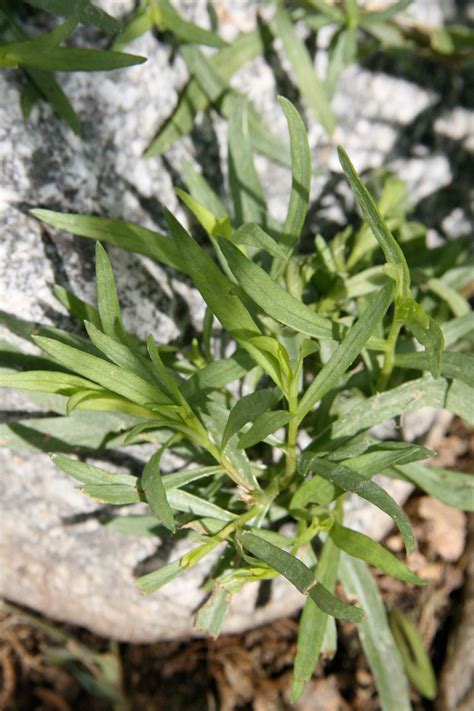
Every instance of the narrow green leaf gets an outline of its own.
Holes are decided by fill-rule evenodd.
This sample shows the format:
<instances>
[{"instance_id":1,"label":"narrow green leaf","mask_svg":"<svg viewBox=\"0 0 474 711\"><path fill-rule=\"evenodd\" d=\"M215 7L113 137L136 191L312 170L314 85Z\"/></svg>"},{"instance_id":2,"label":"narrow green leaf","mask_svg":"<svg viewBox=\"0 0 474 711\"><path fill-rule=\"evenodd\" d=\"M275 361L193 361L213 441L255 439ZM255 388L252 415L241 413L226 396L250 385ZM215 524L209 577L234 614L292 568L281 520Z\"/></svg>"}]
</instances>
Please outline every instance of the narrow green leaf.
<instances>
[{"instance_id":1,"label":"narrow green leaf","mask_svg":"<svg viewBox=\"0 0 474 711\"><path fill-rule=\"evenodd\" d=\"M35 70L69 72L75 72L82 71L87 72L106 71L128 67L145 62L147 58L124 53L94 49L44 46L40 39L36 40L26 40L18 42L7 43L0 46L0 66L26 66Z\"/></svg>"},{"instance_id":2,"label":"narrow green leaf","mask_svg":"<svg viewBox=\"0 0 474 711\"><path fill-rule=\"evenodd\" d=\"M178 560L170 563L135 580L135 584L143 594L150 595L169 583L181 574L185 572L185 569L180 565L180 561Z\"/></svg>"},{"instance_id":3,"label":"narrow green leaf","mask_svg":"<svg viewBox=\"0 0 474 711\"><path fill-rule=\"evenodd\" d=\"M67 474L80 482L82 492L96 500L114 505L119 505L136 503L141 500L137 488L137 481L135 477L124 474L112 473L91 465L57 454L50 456L54 463Z\"/></svg>"},{"instance_id":4,"label":"narrow green leaf","mask_svg":"<svg viewBox=\"0 0 474 711\"><path fill-rule=\"evenodd\" d=\"M336 118L329 102L323 82L317 76L310 56L306 47L296 32L289 15L279 3L275 19L275 25L276 31L283 43L284 50L293 69L298 87L314 114L316 119L323 127L330 137L333 133L336 123Z\"/></svg>"},{"instance_id":5,"label":"narrow green leaf","mask_svg":"<svg viewBox=\"0 0 474 711\"><path fill-rule=\"evenodd\" d=\"M410 464L395 466L395 472L400 473L404 479L411 481L424 491L451 507L467 511L474 511L474 475L432 466L427 467L417 463Z\"/></svg>"},{"instance_id":6,"label":"narrow green leaf","mask_svg":"<svg viewBox=\"0 0 474 711\"><path fill-rule=\"evenodd\" d=\"M323 506L327 506L342 494L343 490L320 476L313 476L312 478L304 482L294 493L290 501L290 510L304 509L308 503L316 503Z\"/></svg>"},{"instance_id":7,"label":"narrow green leaf","mask_svg":"<svg viewBox=\"0 0 474 711\"><path fill-rule=\"evenodd\" d=\"M195 481L222 473L225 471L221 466L211 466L207 467L202 467L194 469L175 472L162 477L163 484L166 491L184 486Z\"/></svg>"},{"instance_id":8,"label":"narrow green leaf","mask_svg":"<svg viewBox=\"0 0 474 711\"><path fill-rule=\"evenodd\" d=\"M411 4L414 0L399 0L391 4L387 8L380 10L376 10L364 12L361 14L360 23L363 26L369 25L373 23L383 22L392 19L397 14L401 12Z\"/></svg>"},{"instance_id":9,"label":"narrow green leaf","mask_svg":"<svg viewBox=\"0 0 474 711\"><path fill-rule=\"evenodd\" d=\"M462 418L469 424L474 426L474 411L472 404L474 401L474 388L458 380L453 380L450 385L447 391L447 395L444 407Z\"/></svg>"},{"instance_id":10,"label":"narrow green leaf","mask_svg":"<svg viewBox=\"0 0 474 711\"><path fill-rule=\"evenodd\" d=\"M309 596L305 604L299 625L296 653L294 662L291 692L291 702L295 703L303 691L306 684L313 676L322 648L326 630L331 618L316 605ZM316 578L333 594L338 572L340 553L329 537L325 542L316 569Z\"/></svg>"},{"instance_id":11,"label":"narrow green leaf","mask_svg":"<svg viewBox=\"0 0 474 711\"><path fill-rule=\"evenodd\" d=\"M123 324L113 270L108 256L105 250L99 241L96 244L96 281L98 309L103 329L106 335L119 341L127 345L127 337Z\"/></svg>"},{"instance_id":12,"label":"narrow green leaf","mask_svg":"<svg viewBox=\"0 0 474 711\"><path fill-rule=\"evenodd\" d=\"M344 466L356 472L367 479L377 474L383 473L386 469L397 464L404 464L421 460L429 459L435 455L433 451L419 445L398 441L393 442L389 441L386 441L369 447L364 453L357 456L353 456L343 462Z\"/></svg>"},{"instance_id":13,"label":"narrow green leaf","mask_svg":"<svg viewBox=\"0 0 474 711\"><path fill-rule=\"evenodd\" d=\"M447 303L455 317L460 317L471 313L471 308L468 300L456 290L444 283L441 279L431 278L427 280L426 285L430 290L430 291L438 296Z\"/></svg>"},{"instance_id":14,"label":"narrow green leaf","mask_svg":"<svg viewBox=\"0 0 474 711\"><path fill-rule=\"evenodd\" d=\"M31 79L27 79L27 83L22 89L20 97L20 105L24 121L27 122L35 105L42 97L42 96L38 89Z\"/></svg>"},{"instance_id":15,"label":"narrow green leaf","mask_svg":"<svg viewBox=\"0 0 474 711\"><path fill-rule=\"evenodd\" d=\"M0 438L4 446L16 451L66 452L73 453L77 452L79 448L87 451L98 450L109 447L115 441L111 435L117 435L130 425L130 418L125 415L114 413L97 413L75 411L69 416L58 416L23 419L19 421L0 425ZM49 409L54 409L48 404Z\"/></svg>"},{"instance_id":16,"label":"narrow green leaf","mask_svg":"<svg viewBox=\"0 0 474 711\"><path fill-rule=\"evenodd\" d=\"M230 595L225 589L217 584L213 593L209 599L199 610L196 617L195 625L195 629L204 631L215 639L220 634L224 620L230 609Z\"/></svg>"},{"instance_id":17,"label":"narrow green leaf","mask_svg":"<svg viewBox=\"0 0 474 711\"><path fill-rule=\"evenodd\" d=\"M167 495L169 503L171 507L183 512L192 514L195 516L212 518L226 522L232 521L235 517L235 515L220 507L213 503L181 489L177 488L167 489Z\"/></svg>"},{"instance_id":18,"label":"narrow green leaf","mask_svg":"<svg viewBox=\"0 0 474 711\"><path fill-rule=\"evenodd\" d=\"M181 166L181 170L186 186L193 197L204 205L219 219L228 217L226 209L224 205L218 196L201 173L197 171L189 161L183 159Z\"/></svg>"},{"instance_id":19,"label":"narrow green leaf","mask_svg":"<svg viewBox=\"0 0 474 711\"><path fill-rule=\"evenodd\" d=\"M365 535L356 531L334 523L330 531L331 538L337 547L353 557L361 559L395 578L414 585L426 585L426 581L423 580L407 568L407 566L381 545Z\"/></svg>"},{"instance_id":20,"label":"narrow green leaf","mask_svg":"<svg viewBox=\"0 0 474 711\"><path fill-rule=\"evenodd\" d=\"M334 35L331 41L328 53L328 66L324 84L329 98L331 99L334 97L340 77L345 68L354 61L357 55L357 30L353 27L346 27Z\"/></svg>"},{"instance_id":21,"label":"narrow green leaf","mask_svg":"<svg viewBox=\"0 0 474 711\"><path fill-rule=\"evenodd\" d=\"M409 295L410 276L405 257L402 250L389 230L378 208L369 192L361 180L344 149L339 145L338 150L340 162L350 186L362 211L364 217L373 234L383 251L387 262L395 268L398 278L400 291L399 295L405 297Z\"/></svg>"},{"instance_id":22,"label":"narrow green leaf","mask_svg":"<svg viewBox=\"0 0 474 711\"><path fill-rule=\"evenodd\" d=\"M152 364L151 371L153 376L158 382L162 390L167 393L171 400L189 410L186 400L183 395L178 386L179 380L175 381L170 372L163 363L160 353L153 336L150 333L147 339L147 348Z\"/></svg>"},{"instance_id":23,"label":"narrow green leaf","mask_svg":"<svg viewBox=\"0 0 474 711\"><path fill-rule=\"evenodd\" d=\"M97 328L101 329L101 320L98 312L94 307L82 300L66 289L59 285L53 285L53 292L55 296L71 315L75 316L80 322L89 321Z\"/></svg>"},{"instance_id":24,"label":"narrow green leaf","mask_svg":"<svg viewBox=\"0 0 474 711\"><path fill-rule=\"evenodd\" d=\"M125 23L120 32L115 36L110 49L117 51L122 51L126 45L152 30L154 26L153 16L148 7L144 6L138 6L135 11Z\"/></svg>"},{"instance_id":25,"label":"narrow green leaf","mask_svg":"<svg viewBox=\"0 0 474 711\"><path fill-rule=\"evenodd\" d=\"M351 410L334 424L332 433L334 437L347 436L369 428L387 419L398 416L405 412L410 412L428 406L439 408L445 407L449 388L446 380L442 379L434 380L430 374L421 378L407 382L395 388L375 395L354 406Z\"/></svg>"},{"instance_id":26,"label":"narrow green leaf","mask_svg":"<svg viewBox=\"0 0 474 711\"><path fill-rule=\"evenodd\" d=\"M205 29L183 19L169 0L157 0L156 5L159 15L161 23L180 40L186 42L220 48L226 46L226 43L214 32Z\"/></svg>"},{"instance_id":27,"label":"narrow green leaf","mask_svg":"<svg viewBox=\"0 0 474 711\"><path fill-rule=\"evenodd\" d=\"M39 346L66 367L102 386L138 404L147 406L151 403L160 404L169 404L169 400L154 386L138 376L95 356L88 354L49 338L36 337L35 340Z\"/></svg>"},{"instance_id":28,"label":"narrow green leaf","mask_svg":"<svg viewBox=\"0 0 474 711\"><path fill-rule=\"evenodd\" d=\"M421 636L417 629L408 616L398 609L393 609L388 616L392 633L399 650L408 676L415 689L425 698L432 700L436 699L437 689L436 677L429 656L425 650Z\"/></svg>"},{"instance_id":29,"label":"narrow green leaf","mask_svg":"<svg viewBox=\"0 0 474 711\"><path fill-rule=\"evenodd\" d=\"M231 232L231 227L228 217L222 220L218 218L204 205L187 193L179 188L175 188L175 192L178 197L196 218L209 235L214 236L218 234L226 234L230 236Z\"/></svg>"},{"instance_id":30,"label":"narrow green leaf","mask_svg":"<svg viewBox=\"0 0 474 711\"><path fill-rule=\"evenodd\" d=\"M246 222L256 222L260 224L265 224L267 211L264 193L253 163L252 147L249 130L247 105L242 98L235 102L229 122L228 135L228 150L229 182L234 208L234 219L237 227Z\"/></svg>"},{"instance_id":31,"label":"narrow green leaf","mask_svg":"<svg viewBox=\"0 0 474 711\"><path fill-rule=\"evenodd\" d=\"M273 408L280 398L278 390L274 388L269 388L256 391L245 396L236 402L229 414L222 439L221 446L223 450L230 438L236 433L246 424L250 422L254 422L259 416Z\"/></svg>"},{"instance_id":32,"label":"narrow green leaf","mask_svg":"<svg viewBox=\"0 0 474 711\"><path fill-rule=\"evenodd\" d=\"M243 255L241 251L230 242L221 238L218 242L233 274L248 296L267 314L279 322L311 337L321 339L332 339L336 337L336 330L330 320L320 316L307 306L294 297L272 279L263 269Z\"/></svg>"},{"instance_id":33,"label":"narrow green leaf","mask_svg":"<svg viewBox=\"0 0 474 711\"><path fill-rule=\"evenodd\" d=\"M186 381L180 387L181 392L187 401L193 404L200 401L209 393L214 390L219 390L232 382L245 376L255 365L254 361L243 349L239 348L231 357L222 359L214 362L198 370Z\"/></svg>"},{"instance_id":34,"label":"narrow green leaf","mask_svg":"<svg viewBox=\"0 0 474 711\"><path fill-rule=\"evenodd\" d=\"M73 478L86 485L91 484L99 485L112 484L120 484L136 488L137 482L137 478L128 474L124 474L107 471L95 466L59 454L55 454L51 456L53 463Z\"/></svg>"},{"instance_id":35,"label":"narrow green leaf","mask_svg":"<svg viewBox=\"0 0 474 711\"><path fill-rule=\"evenodd\" d=\"M237 231L232 236L232 242L236 244L244 245L264 250L270 255L279 259L285 259L285 254L277 242L258 225L255 223L245 223L239 227Z\"/></svg>"},{"instance_id":36,"label":"narrow green leaf","mask_svg":"<svg viewBox=\"0 0 474 711\"><path fill-rule=\"evenodd\" d=\"M67 413L68 415L76 409L100 412L119 412L127 414L134 418L152 418L156 415L153 411L145 407L138 405L116 395L110 391L101 389L100 391L90 390L83 390L70 396L67 403Z\"/></svg>"},{"instance_id":37,"label":"narrow green leaf","mask_svg":"<svg viewBox=\"0 0 474 711\"><path fill-rule=\"evenodd\" d=\"M392 300L393 286L389 283L373 296L369 298L365 309L358 321L351 327L329 361L318 374L302 398L298 410L298 417L301 421L316 403L337 384L342 376L360 352L383 318Z\"/></svg>"},{"instance_id":38,"label":"narrow green leaf","mask_svg":"<svg viewBox=\"0 0 474 711\"><path fill-rule=\"evenodd\" d=\"M401 658L391 633L383 602L373 576L366 565L360 561L343 554L341 558L340 572L343 585L346 594L357 598L367 614L357 629L364 653L374 677L382 711L412 711L407 680L405 675Z\"/></svg>"},{"instance_id":39,"label":"narrow green leaf","mask_svg":"<svg viewBox=\"0 0 474 711\"><path fill-rule=\"evenodd\" d=\"M108 484L98 485L91 484L82 486L81 492L98 502L113 505L129 505L138 503L142 500L137 490L129 486L118 484Z\"/></svg>"},{"instance_id":40,"label":"narrow green leaf","mask_svg":"<svg viewBox=\"0 0 474 711\"><path fill-rule=\"evenodd\" d=\"M278 429L286 425L294 417L288 411L280 410L275 410L270 412L264 412L257 417L248 431L240 436L238 442L238 446L245 449L255 445L263 440Z\"/></svg>"},{"instance_id":41,"label":"narrow green leaf","mask_svg":"<svg viewBox=\"0 0 474 711\"><path fill-rule=\"evenodd\" d=\"M182 262L178 249L174 241L163 235L135 224L123 221L100 217L61 213L42 209L33 209L30 213L40 220L56 228L71 232L76 235L102 241L130 252L142 254L159 262L183 271Z\"/></svg>"},{"instance_id":42,"label":"narrow green leaf","mask_svg":"<svg viewBox=\"0 0 474 711\"><path fill-rule=\"evenodd\" d=\"M51 371L32 371L9 373L0 373L0 386L30 391L53 393L68 396L80 389L94 389L101 390L99 386L87 379L67 373Z\"/></svg>"},{"instance_id":43,"label":"narrow green leaf","mask_svg":"<svg viewBox=\"0 0 474 711\"><path fill-rule=\"evenodd\" d=\"M250 464L250 462L244 450L239 448L235 438L229 440L225 448L222 452L221 463L229 467L233 474L233 478L246 490L253 491L260 488L254 472ZM221 402L209 399L202 408L201 416L204 424L207 429L212 441L218 443L222 441L226 422L229 414L227 407Z\"/></svg>"},{"instance_id":44,"label":"narrow green leaf","mask_svg":"<svg viewBox=\"0 0 474 711\"><path fill-rule=\"evenodd\" d=\"M227 331L233 334L241 332L252 332L258 335L259 329L235 292L236 287L219 269L191 237L171 213L166 210L165 215L169 227L177 246L181 259L186 266L186 270L211 310Z\"/></svg>"},{"instance_id":45,"label":"narrow green leaf","mask_svg":"<svg viewBox=\"0 0 474 711\"><path fill-rule=\"evenodd\" d=\"M419 343L425 347L430 370L434 378L438 378L441 374L443 358L444 342L443 332L435 320L428 315L422 307L411 298L407 297L401 303L397 305L396 317L410 329Z\"/></svg>"},{"instance_id":46,"label":"narrow green leaf","mask_svg":"<svg viewBox=\"0 0 474 711\"><path fill-rule=\"evenodd\" d=\"M283 97L278 97L287 121L290 138L292 181L290 197L287 214L283 228L282 239L289 254L293 250L300 236L305 221L308 208L311 182L311 158L306 128L300 115L292 103Z\"/></svg>"},{"instance_id":47,"label":"narrow green leaf","mask_svg":"<svg viewBox=\"0 0 474 711\"><path fill-rule=\"evenodd\" d=\"M52 107L60 117L64 119L71 129L78 135L80 131L80 126L79 119L66 95L53 75L27 66L24 70L40 94Z\"/></svg>"},{"instance_id":48,"label":"narrow green leaf","mask_svg":"<svg viewBox=\"0 0 474 711\"><path fill-rule=\"evenodd\" d=\"M441 326L444 337L445 347L448 348L454 345L459 341L471 334L474 330L474 312L465 315L451 320L442 324Z\"/></svg>"},{"instance_id":49,"label":"narrow green leaf","mask_svg":"<svg viewBox=\"0 0 474 711\"><path fill-rule=\"evenodd\" d=\"M160 448L150 459L147 463L140 479L140 484L145 494L148 504L160 523L173 533L176 531L176 527L173 514L168 501L161 473L160 462L163 452L163 448Z\"/></svg>"},{"instance_id":50,"label":"narrow green leaf","mask_svg":"<svg viewBox=\"0 0 474 711\"><path fill-rule=\"evenodd\" d=\"M341 465L315 458L312 468L317 474L343 490L352 492L376 506L390 516L400 530L408 553L413 552L415 540L409 519L396 502L384 489L374 482Z\"/></svg>"},{"instance_id":51,"label":"narrow green leaf","mask_svg":"<svg viewBox=\"0 0 474 711\"><path fill-rule=\"evenodd\" d=\"M443 357L441 368L441 372L445 377L459 380L474 388L474 355L471 354L445 351ZM413 352L411 353L403 353L396 355L395 364L399 367L418 370L430 370L430 358L426 352Z\"/></svg>"},{"instance_id":52,"label":"narrow green leaf","mask_svg":"<svg viewBox=\"0 0 474 711\"><path fill-rule=\"evenodd\" d=\"M313 8L327 17L331 22L340 23L344 20L344 15L341 9L330 3L326 0L307 0L306 4Z\"/></svg>"},{"instance_id":53,"label":"narrow green leaf","mask_svg":"<svg viewBox=\"0 0 474 711\"><path fill-rule=\"evenodd\" d=\"M114 17L104 11L88 0L23 0L32 6L59 16L77 18L78 21L85 25L93 25L107 32L112 33L117 32L120 28L120 22Z\"/></svg>"},{"instance_id":54,"label":"narrow green leaf","mask_svg":"<svg viewBox=\"0 0 474 711\"><path fill-rule=\"evenodd\" d=\"M309 568L300 560L278 547L251 533L243 532L239 538L245 548L253 555L267 564L290 581L301 593L308 595L323 612L338 619L359 622L363 619L364 613L361 609L342 602L317 580Z\"/></svg>"}]
</instances>

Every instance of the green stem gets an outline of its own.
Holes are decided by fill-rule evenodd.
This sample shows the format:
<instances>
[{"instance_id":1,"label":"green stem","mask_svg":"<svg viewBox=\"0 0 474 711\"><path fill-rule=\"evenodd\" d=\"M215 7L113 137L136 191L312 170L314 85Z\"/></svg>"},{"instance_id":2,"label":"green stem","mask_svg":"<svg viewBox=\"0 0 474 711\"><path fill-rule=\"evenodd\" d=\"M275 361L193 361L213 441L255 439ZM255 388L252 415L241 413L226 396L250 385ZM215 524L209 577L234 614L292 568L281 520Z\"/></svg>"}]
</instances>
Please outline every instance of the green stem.
<instances>
[{"instance_id":1,"label":"green stem","mask_svg":"<svg viewBox=\"0 0 474 711\"><path fill-rule=\"evenodd\" d=\"M290 385L289 392L287 398L289 411L293 416L288 425L287 440L287 446L285 466L285 472L280 481L280 490L286 489L291 482L296 471L296 461L297 463L296 448L299 423L296 414L298 410L298 378L294 378Z\"/></svg>"},{"instance_id":2,"label":"green stem","mask_svg":"<svg viewBox=\"0 0 474 711\"><path fill-rule=\"evenodd\" d=\"M383 366L380 375L378 385L378 390L382 391L385 389L393 369L395 361L395 349L399 333L402 325L398 318L397 307L395 307L395 311L392 323L387 340Z\"/></svg>"},{"instance_id":3,"label":"green stem","mask_svg":"<svg viewBox=\"0 0 474 711\"><path fill-rule=\"evenodd\" d=\"M251 509L237 517L223 528L208 541L190 551L181 558L180 563L181 567L189 569L193 567L216 547L226 540L236 529L250 521L258 515L261 509L261 505L256 505Z\"/></svg>"},{"instance_id":4,"label":"green stem","mask_svg":"<svg viewBox=\"0 0 474 711\"><path fill-rule=\"evenodd\" d=\"M289 484L296 470L296 445L298 430L298 422L296 418L290 421L288 426L287 449L285 468L285 483L287 479Z\"/></svg>"}]
</instances>

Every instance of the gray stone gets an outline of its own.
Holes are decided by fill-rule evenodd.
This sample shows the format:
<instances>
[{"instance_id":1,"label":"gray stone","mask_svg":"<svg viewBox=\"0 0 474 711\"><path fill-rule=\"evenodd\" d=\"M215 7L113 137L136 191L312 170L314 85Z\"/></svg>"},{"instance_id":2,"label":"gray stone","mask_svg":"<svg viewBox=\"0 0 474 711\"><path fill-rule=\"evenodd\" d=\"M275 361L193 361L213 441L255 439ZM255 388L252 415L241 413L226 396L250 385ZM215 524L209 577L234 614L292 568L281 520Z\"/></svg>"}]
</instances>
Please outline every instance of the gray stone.
<instances>
[{"instance_id":1,"label":"gray stone","mask_svg":"<svg viewBox=\"0 0 474 711\"><path fill-rule=\"evenodd\" d=\"M129 50L149 56L146 65L113 73L69 75L60 78L80 116L83 135L78 139L43 103L35 108L27 126L20 115L18 74L8 71L0 75L0 226L0 304L3 309L25 319L69 328L70 321L51 295L51 284L58 282L89 301L94 301L93 243L42 227L28 215L27 206L42 206L63 211L100 214L134 221L163 231L162 207L163 203L185 220L172 189L182 157L204 162L204 169L221 182L214 159L220 155L225 177L226 125L217 117L199 119L193 134L172 148L165 159L140 160L143 151L173 106L186 77L185 64L150 34L135 42ZM100 524L104 509L87 500L44 454L32 451L2 451L0 565L1 594L59 620L80 624L108 637L138 642L192 635L192 615L205 594L199 589L207 568L198 567L149 599L142 597L133 584L134 573L145 565L173 560L183 550L182 544L171 547L162 542L115 533ZM438 100L437 91L371 68L352 68L346 70L334 103L340 124L335 139L345 145L360 170L389 162L400 170L417 200L441 188L451 180L451 168L437 146L433 153L406 151L400 135ZM147 259L110 248L126 326L143 338L150 330L161 344L175 339L190 323L198 325L203 315L203 302L182 278ZM225 630L235 632L293 612L300 606L303 598L282 580L273 584L269 603L256 606L257 586L249 586L236 597ZM275 131L285 137L285 121L276 101L277 87L268 65L261 58L240 71L232 81L236 87L248 92ZM332 171L340 173L335 151L307 111L311 147L318 173L312 188L316 200ZM285 217L290 175L258 157L257 164L274 216ZM225 37L231 39L237 29L251 29L259 2L222 0L218 5ZM354 498L349 505L348 523L379 539L385 534L391 522ZM463 142L472 113L441 112L434 128L436 135ZM325 218L344 225L344 207L353 198L342 185L325 199L314 221L315 230ZM35 410L29 399L1 393L4 410ZM206 25L205 1L180 3L190 18ZM131 9L132 1L103 1L101 6L115 13ZM403 500L409 492L407 484L388 482L396 499ZM449 230L453 235L466 214L450 212ZM442 12L445 3L428 3ZM139 447L133 456L145 458Z\"/></svg>"}]
</instances>

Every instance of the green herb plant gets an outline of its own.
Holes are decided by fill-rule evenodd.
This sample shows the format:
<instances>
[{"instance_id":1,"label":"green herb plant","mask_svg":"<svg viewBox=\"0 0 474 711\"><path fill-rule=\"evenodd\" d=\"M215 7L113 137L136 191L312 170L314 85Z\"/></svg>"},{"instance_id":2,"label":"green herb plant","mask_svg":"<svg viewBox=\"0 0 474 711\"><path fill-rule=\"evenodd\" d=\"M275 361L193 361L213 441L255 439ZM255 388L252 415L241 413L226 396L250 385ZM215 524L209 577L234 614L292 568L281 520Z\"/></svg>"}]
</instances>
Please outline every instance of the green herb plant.
<instances>
[{"instance_id":1,"label":"green herb plant","mask_svg":"<svg viewBox=\"0 0 474 711\"><path fill-rule=\"evenodd\" d=\"M473 481L468 475L425 464L434 452L396 436L380 441L372 430L376 425L429 405L447 409L474 425L474 358L471 353L474 317L465 295L473 278L473 258L463 237L431 250L426 247L426 229L407 218L406 188L394 176L376 176L371 194L341 147L340 163L364 218L327 242L321 234L302 233L308 209L312 169L306 132L300 115L288 100L280 99L290 137L292 182L286 217L282 225L267 213L265 196L254 167L249 110L243 101L237 102L229 126L229 184L231 203L227 206L189 163L182 165L187 190L175 191L206 240L201 244L165 209L169 236L123 221L37 210L32 213L47 224L96 240L97 309L61 287L54 287L58 300L85 325L85 334L77 335L46 326L34 327L5 313L1 320L16 334L32 341L44 351L40 357L22 353L16 346L3 344L0 385L27 391L52 411L51 416L3 425L0 434L9 447L42 449L97 502L120 506L147 501L150 514L118 516L107 525L134 534L172 536L178 531L189 536L189 552L135 581L141 591L149 596L210 556L202 591L208 595L196 616L196 628L218 636L235 594L245 585L283 576L301 592L304 602L294 666L292 697L295 701L314 672L321 650L336 650L335 619L355 622L385 711L410 709L407 678L369 565L412 585L426 585L399 556L344 523L344 500L349 494L361 497L390 516L401 534L408 554L415 548L414 536L407 515L374 477L377 473L412 482L451 506L473 510ZM121 314L111 263L101 242L146 255L183 275L200 293L207 307L202 329L191 343L159 344L151 334L145 343L126 330ZM151 442L156 449L142 472L120 473L86 462L111 448ZM188 463L173 473L162 475L161 459L170 450ZM339 580L344 592L335 592Z\"/></svg>"},{"instance_id":2,"label":"green herb plant","mask_svg":"<svg viewBox=\"0 0 474 711\"><path fill-rule=\"evenodd\" d=\"M75 133L80 133L80 122L74 108L55 77L53 72L90 72L110 70L127 67L143 63L146 58L120 52L90 48L81 48L62 46L74 31L79 23L94 26L106 33L115 33L121 29L120 22L97 7L89 0L23 0L16 2L0 0L0 69L19 69L23 72L26 82L21 94L21 106L24 119L28 119L35 104L41 99L46 100ZM27 6L46 11L56 16L66 18L64 22L49 32L32 38L25 33L17 16Z\"/></svg>"}]
</instances>

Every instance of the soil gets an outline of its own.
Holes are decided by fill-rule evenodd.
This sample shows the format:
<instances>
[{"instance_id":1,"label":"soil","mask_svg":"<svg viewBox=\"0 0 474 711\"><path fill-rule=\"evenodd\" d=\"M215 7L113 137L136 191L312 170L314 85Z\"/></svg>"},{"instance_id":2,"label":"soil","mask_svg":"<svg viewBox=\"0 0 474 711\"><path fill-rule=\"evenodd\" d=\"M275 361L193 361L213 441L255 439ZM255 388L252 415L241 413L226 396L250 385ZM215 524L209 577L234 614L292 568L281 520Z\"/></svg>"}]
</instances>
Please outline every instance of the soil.
<instances>
[{"instance_id":1,"label":"soil","mask_svg":"<svg viewBox=\"0 0 474 711\"><path fill-rule=\"evenodd\" d=\"M224 636L216 640L198 640L147 645L116 644L80 629L47 621L5 602L0 617L0 711L189 711L349 711L378 711L379 706L372 676L363 656L354 626L347 623L338 626L338 649L334 658L319 663L315 676L297 705L290 706L289 695L298 619L287 618L238 636ZM375 572L376 579L387 606L403 609L416 624L438 675L442 670L450 638L455 634L457 615L463 604L463 590L474 587L466 585L469 555L474 539L474 523L466 515L443 506L420 491L416 491L405 505L418 541L418 549L409 559L410 568L430 581L425 588L415 588ZM474 435L456 421L438 449L440 464L474 474ZM426 702L412 689L413 711L441 708L434 702ZM399 535L391 533L384 544L395 553L401 555L402 543Z\"/></svg>"}]
</instances>

